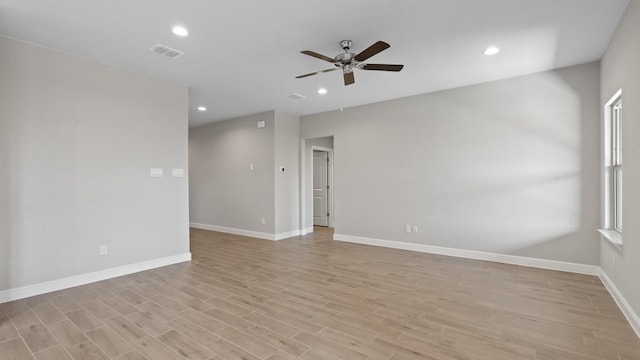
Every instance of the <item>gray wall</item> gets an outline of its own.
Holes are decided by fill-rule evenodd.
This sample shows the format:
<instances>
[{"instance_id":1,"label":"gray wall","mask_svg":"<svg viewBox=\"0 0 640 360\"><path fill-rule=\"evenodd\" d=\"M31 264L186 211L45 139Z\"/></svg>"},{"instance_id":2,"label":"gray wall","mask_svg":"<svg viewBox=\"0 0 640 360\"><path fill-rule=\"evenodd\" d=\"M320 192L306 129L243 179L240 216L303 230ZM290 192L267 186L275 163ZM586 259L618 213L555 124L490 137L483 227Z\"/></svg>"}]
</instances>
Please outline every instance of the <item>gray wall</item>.
<instances>
[{"instance_id":1,"label":"gray wall","mask_svg":"<svg viewBox=\"0 0 640 360\"><path fill-rule=\"evenodd\" d=\"M188 227L188 178L150 178L150 167L159 167L170 173L171 168L187 168L187 88L0 37L0 167L3 171L0 181L0 290L20 287L128 264L189 252ZM98 256L101 243L109 246L109 256Z\"/></svg>"},{"instance_id":2,"label":"gray wall","mask_svg":"<svg viewBox=\"0 0 640 360\"><path fill-rule=\"evenodd\" d=\"M638 274L640 274L640 224L637 220L640 216L640 148L637 144L640 140L640 66L640 44L637 39L640 32L640 1L631 1L602 61L601 94L599 108L602 117L604 104L611 98L618 89L622 89L623 113L623 164L624 168L623 235L624 247L622 251L616 250L603 240L601 246L600 265L633 308L636 314L640 314L640 286L638 286ZM614 266L614 257L617 261Z\"/></svg>"},{"instance_id":3,"label":"gray wall","mask_svg":"<svg viewBox=\"0 0 640 360\"><path fill-rule=\"evenodd\" d=\"M599 63L592 63L575 67L347 109L301 117L301 135L304 139L334 135L334 160L335 229L337 234L406 242L588 264L598 264L599 244L595 231L599 221ZM418 225L419 234L404 234L404 224Z\"/></svg>"},{"instance_id":4,"label":"gray wall","mask_svg":"<svg viewBox=\"0 0 640 360\"><path fill-rule=\"evenodd\" d=\"M326 148L333 149L333 137L331 136L327 136L325 137L316 138L310 139L306 139L306 145L309 151L311 151L311 146L318 146Z\"/></svg>"},{"instance_id":5,"label":"gray wall","mask_svg":"<svg viewBox=\"0 0 640 360\"><path fill-rule=\"evenodd\" d=\"M272 111L233 119L189 129L190 195L190 222L197 224L270 234L284 234L299 230L299 157L300 151L299 118L279 111ZM266 121L266 128L257 128L257 121ZM285 167L285 173L278 172L281 166ZM262 216L266 219L266 224L261 223ZM254 164L254 170L250 171L250 164Z\"/></svg>"},{"instance_id":6,"label":"gray wall","mask_svg":"<svg viewBox=\"0 0 640 360\"><path fill-rule=\"evenodd\" d=\"M275 114L275 165L277 170L275 174L274 189L275 216L276 220L275 225L275 234L281 234L296 231L300 228L299 207L300 159L299 161L300 152L299 117L276 111ZM280 167L285 167L284 173L279 171Z\"/></svg>"},{"instance_id":7,"label":"gray wall","mask_svg":"<svg viewBox=\"0 0 640 360\"><path fill-rule=\"evenodd\" d=\"M214 123L189 129L190 197L190 222L267 233L275 233L275 208L274 195L275 171L274 165L275 141L275 112L271 111L254 115ZM257 128L257 121L266 121L266 128ZM254 164L254 170L250 171L250 164ZM260 222L264 216L266 224Z\"/></svg>"}]
</instances>

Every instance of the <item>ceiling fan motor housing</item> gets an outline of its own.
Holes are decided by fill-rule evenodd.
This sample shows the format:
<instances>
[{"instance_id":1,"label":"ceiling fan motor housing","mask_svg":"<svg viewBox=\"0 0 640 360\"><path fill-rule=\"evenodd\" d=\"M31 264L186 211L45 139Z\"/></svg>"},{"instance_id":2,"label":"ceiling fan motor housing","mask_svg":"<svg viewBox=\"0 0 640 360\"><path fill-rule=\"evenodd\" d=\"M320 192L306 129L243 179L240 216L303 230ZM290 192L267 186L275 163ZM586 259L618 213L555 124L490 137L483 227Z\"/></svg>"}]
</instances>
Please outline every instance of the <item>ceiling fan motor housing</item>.
<instances>
[{"instance_id":1,"label":"ceiling fan motor housing","mask_svg":"<svg viewBox=\"0 0 640 360\"><path fill-rule=\"evenodd\" d=\"M350 40L343 40L339 43L345 52L337 55L334 59L336 60L335 66L341 68L346 72L352 72L352 67L358 67L358 62L354 58L357 54L349 52L350 47L351 49L352 41Z\"/></svg>"},{"instance_id":2,"label":"ceiling fan motor housing","mask_svg":"<svg viewBox=\"0 0 640 360\"><path fill-rule=\"evenodd\" d=\"M335 60L339 63L335 64L338 66L351 64L353 65L357 65L357 61L354 60L355 55L356 54L348 52L343 53L339 54L335 57Z\"/></svg>"}]
</instances>

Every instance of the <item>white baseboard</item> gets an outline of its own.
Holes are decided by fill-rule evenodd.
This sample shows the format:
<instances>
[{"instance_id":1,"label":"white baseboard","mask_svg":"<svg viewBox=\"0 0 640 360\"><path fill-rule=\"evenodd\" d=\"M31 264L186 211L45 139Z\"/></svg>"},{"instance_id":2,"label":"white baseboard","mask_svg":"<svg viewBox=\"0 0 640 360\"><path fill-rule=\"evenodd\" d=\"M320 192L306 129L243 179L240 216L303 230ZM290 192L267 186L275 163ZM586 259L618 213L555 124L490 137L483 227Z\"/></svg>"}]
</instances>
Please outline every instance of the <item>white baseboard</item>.
<instances>
[{"instance_id":1,"label":"white baseboard","mask_svg":"<svg viewBox=\"0 0 640 360\"><path fill-rule=\"evenodd\" d=\"M280 233L275 235L275 240L281 240L293 237L302 235L302 231L300 230L295 230L290 232Z\"/></svg>"},{"instance_id":2,"label":"white baseboard","mask_svg":"<svg viewBox=\"0 0 640 360\"><path fill-rule=\"evenodd\" d=\"M37 284L16 288L0 291L0 303L16 300L82 285L126 275L156 268L166 266L191 260L191 252L177 255L156 259L141 262L117 267L55 280Z\"/></svg>"},{"instance_id":3,"label":"white baseboard","mask_svg":"<svg viewBox=\"0 0 640 360\"><path fill-rule=\"evenodd\" d=\"M435 246L369 238L338 234L334 234L334 240L376 246L434 254L463 258L503 263L538 268L560 271L591 275L600 275L600 266L573 263L549 260L532 258L510 255L483 252Z\"/></svg>"},{"instance_id":4,"label":"white baseboard","mask_svg":"<svg viewBox=\"0 0 640 360\"><path fill-rule=\"evenodd\" d=\"M308 227L310 228L303 229L301 230L301 234L299 235L304 235L315 232L313 227Z\"/></svg>"},{"instance_id":5,"label":"white baseboard","mask_svg":"<svg viewBox=\"0 0 640 360\"><path fill-rule=\"evenodd\" d=\"M604 270L600 269L599 277L606 288L612 296L614 300L617 304L633 329L640 338L640 317L635 312L631 306L624 297L609 277Z\"/></svg>"},{"instance_id":6,"label":"white baseboard","mask_svg":"<svg viewBox=\"0 0 640 360\"><path fill-rule=\"evenodd\" d=\"M200 223L190 223L190 227L199 229L208 230L225 233L231 234L251 237L260 239L271 240L275 240L275 234L246 230L213 225L204 224Z\"/></svg>"},{"instance_id":7,"label":"white baseboard","mask_svg":"<svg viewBox=\"0 0 640 360\"><path fill-rule=\"evenodd\" d=\"M289 232L274 234L234 228L213 225L198 223L190 223L190 227L199 229L208 230L225 233L244 236L267 240L277 241L278 240L286 239L291 237L298 236L302 234L302 230L294 230Z\"/></svg>"}]
</instances>

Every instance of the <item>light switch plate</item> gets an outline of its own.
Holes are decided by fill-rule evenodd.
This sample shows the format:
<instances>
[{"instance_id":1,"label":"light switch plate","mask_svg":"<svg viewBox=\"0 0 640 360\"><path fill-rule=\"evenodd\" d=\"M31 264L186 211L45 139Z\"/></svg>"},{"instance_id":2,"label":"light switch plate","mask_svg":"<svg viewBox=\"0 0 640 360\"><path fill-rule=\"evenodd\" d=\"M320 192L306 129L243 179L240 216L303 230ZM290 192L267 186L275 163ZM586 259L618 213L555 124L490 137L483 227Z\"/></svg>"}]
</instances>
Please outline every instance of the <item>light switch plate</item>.
<instances>
[{"instance_id":1,"label":"light switch plate","mask_svg":"<svg viewBox=\"0 0 640 360\"><path fill-rule=\"evenodd\" d=\"M184 177L184 169L178 168L173 168L172 171L172 175L173 177L177 177L181 178Z\"/></svg>"},{"instance_id":2,"label":"light switch plate","mask_svg":"<svg viewBox=\"0 0 640 360\"><path fill-rule=\"evenodd\" d=\"M163 177L163 169L161 168L151 168L150 171L150 176L153 177Z\"/></svg>"},{"instance_id":3,"label":"light switch plate","mask_svg":"<svg viewBox=\"0 0 640 360\"><path fill-rule=\"evenodd\" d=\"M264 121L258 121L257 124L257 128L265 128L266 126L266 121L262 120Z\"/></svg>"}]
</instances>

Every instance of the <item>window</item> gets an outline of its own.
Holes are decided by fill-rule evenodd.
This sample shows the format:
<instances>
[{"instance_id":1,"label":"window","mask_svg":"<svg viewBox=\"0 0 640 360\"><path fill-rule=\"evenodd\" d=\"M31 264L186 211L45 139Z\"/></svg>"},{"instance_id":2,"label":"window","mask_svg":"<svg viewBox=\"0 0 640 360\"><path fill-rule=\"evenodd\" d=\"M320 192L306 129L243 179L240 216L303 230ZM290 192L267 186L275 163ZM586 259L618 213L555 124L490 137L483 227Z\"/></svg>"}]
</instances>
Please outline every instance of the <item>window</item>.
<instances>
[{"instance_id":1,"label":"window","mask_svg":"<svg viewBox=\"0 0 640 360\"><path fill-rule=\"evenodd\" d=\"M622 233L623 225L622 221L623 183L622 141L622 92L620 89L605 106L604 141L604 154L605 166L604 170L605 198L605 230L617 232L618 238ZM610 240L621 243L621 237L620 241L616 241L607 236Z\"/></svg>"}]
</instances>

